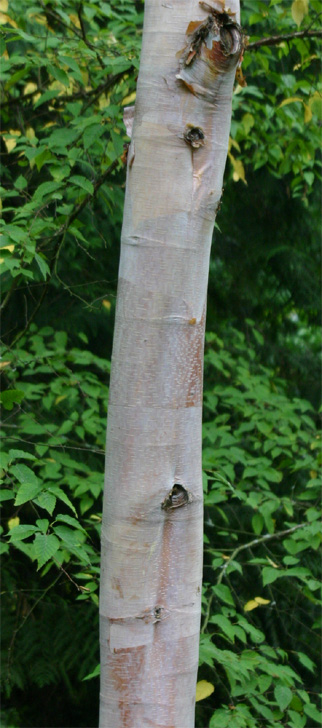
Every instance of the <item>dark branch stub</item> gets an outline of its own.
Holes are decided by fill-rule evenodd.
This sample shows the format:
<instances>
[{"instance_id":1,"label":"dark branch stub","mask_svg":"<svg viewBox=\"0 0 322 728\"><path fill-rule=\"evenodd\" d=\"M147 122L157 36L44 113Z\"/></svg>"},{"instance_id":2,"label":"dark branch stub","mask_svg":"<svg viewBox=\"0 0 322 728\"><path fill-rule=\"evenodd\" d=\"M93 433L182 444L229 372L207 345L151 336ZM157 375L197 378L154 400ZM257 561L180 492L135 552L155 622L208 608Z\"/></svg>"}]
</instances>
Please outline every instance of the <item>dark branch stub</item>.
<instances>
[{"instance_id":1,"label":"dark branch stub","mask_svg":"<svg viewBox=\"0 0 322 728\"><path fill-rule=\"evenodd\" d=\"M161 505L162 509L167 511L176 508L181 507L189 503L190 499L187 490L181 485L176 483L173 487L170 492Z\"/></svg>"},{"instance_id":2,"label":"dark branch stub","mask_svg":"<svg viewBox=\"0 0 322 728\"><path fill-rule=\"evenodd\" d=\"M184 140L194 148L198 148L204 145L205 136L203 131L200 127L196 127L192 125L188 124L187 125L184 132Z\"/></svg>"}]
</instances>

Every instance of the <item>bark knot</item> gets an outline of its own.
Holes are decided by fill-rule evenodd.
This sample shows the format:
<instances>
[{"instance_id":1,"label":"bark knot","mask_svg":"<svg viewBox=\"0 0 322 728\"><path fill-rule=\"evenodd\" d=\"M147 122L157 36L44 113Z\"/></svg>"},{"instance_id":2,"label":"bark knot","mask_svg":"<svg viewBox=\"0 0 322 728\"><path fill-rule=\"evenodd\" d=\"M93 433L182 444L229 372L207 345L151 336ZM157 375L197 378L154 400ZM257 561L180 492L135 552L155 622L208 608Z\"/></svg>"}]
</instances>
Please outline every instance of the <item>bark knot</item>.
<instances>
[{"instance_id":1,"label":"bark knot","mask_svg":"<svg viewBox=\"0 0 322 728\"><path fill-rule=\"evenodd\" d=\"M205 136L203 131L200 127L196 127L190 124L187 124L184 133L184 138L187 143L194 148L198 148L204 145Z\"/></svg>"},{"instance_id":2,"label":"bark knot","mask_svg":"<svg viewBox=\"0 0 322 728\"><path fill-rule=\"evenodd\" d=\"M161 506L162 509L168 511L188 504L192 500L188 492L181 484L175 483L168 495L163 502Z\"/></svg>"}]
</instances>

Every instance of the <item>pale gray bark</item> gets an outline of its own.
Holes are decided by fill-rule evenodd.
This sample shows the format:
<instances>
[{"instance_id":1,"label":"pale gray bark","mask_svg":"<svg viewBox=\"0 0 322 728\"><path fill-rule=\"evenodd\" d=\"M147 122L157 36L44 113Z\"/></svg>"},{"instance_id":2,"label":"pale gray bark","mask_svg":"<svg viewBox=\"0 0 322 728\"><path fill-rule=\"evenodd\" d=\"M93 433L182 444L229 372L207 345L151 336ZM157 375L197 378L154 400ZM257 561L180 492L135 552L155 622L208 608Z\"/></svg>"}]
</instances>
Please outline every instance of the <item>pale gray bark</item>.
<instances>
[{"instance_id":1,"label":"pale gray bark","mask_svg":"<svg viewBox=\"0 0 322 728\"><path fill-rule=\"evenodd\" d=\"M202 567L203 517L201 461L201 433L203 350L209 258L216 209L220 200L228 144L234 76L241 49L241 37L235 15L214 14L194 0L146 0L143 42L133 133L129 153L108 417L106 472L102 537L101 593L100 597L101 683L100 728L193 728L195 693L198 659ZM185 35L189 21L208 21L209 28L198 35ZM231 10L238 11L238 0L230 0ZM180 59L176 54L187 45ZM212 7L222 10L218 0Z\"/></svg>"}]
</instances>

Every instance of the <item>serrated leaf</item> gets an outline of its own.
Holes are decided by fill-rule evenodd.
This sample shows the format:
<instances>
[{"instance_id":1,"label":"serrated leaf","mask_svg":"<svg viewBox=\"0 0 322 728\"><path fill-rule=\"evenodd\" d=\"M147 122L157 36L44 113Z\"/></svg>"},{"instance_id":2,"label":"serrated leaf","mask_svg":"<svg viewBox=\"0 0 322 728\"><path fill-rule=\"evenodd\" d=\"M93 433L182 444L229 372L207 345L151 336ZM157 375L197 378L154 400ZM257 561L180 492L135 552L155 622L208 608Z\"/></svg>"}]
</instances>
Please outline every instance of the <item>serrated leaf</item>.
<instances>
[{"instance_id":1,"label":"serrated leaf","mask_svg":"<svg viewBox=\"0 0 322 728\"><path fill-rule=\"evenodd\" d=\"M9 532L10 542L14 542L23 540L34 534L37 530L37 527L30 524L18 524L11 527ZM11 523L12 522L18 519L11 519Z\"/></svg>"},{"instance_id":2,"label":"serrated leaf","mask_svg":"<svg viewBox=\"0 0 322 728\"><path fill-rule=\"evenodd\" d=\"M56 521L64 522L65 523L86 533L85 529L83 528L77 519L68 515L62 514L60 514L56 516Z\"/></svg>"},{"instance_id":3,"label":"serrated leaf","mask_svg":"<svg viewBox=\"0 0 322 728\"><path fill-rule=\"evenodd\" d=\"M281 685L277 685L274 690L275 699L281 711L283 712L291 702L293 695L292 691L288 687Z\"/></svg>"},{"instance_id":4,"label":"serrated leaf","mask_svg":"<svg viewBox=\"0 0 322 728\"><path fill-rule=\"evenodd\" d=\"M35 498L41 489L41 484L33 482L31 483L26 482L21 485L16 496L14 503L17 506L27 502Z\"/></svg>"},{"instance_id":5,"label":"serrated leaf","mask_svg":"<svg viewBox=\"0 0 322 728\"><path fill-rule=\"evenodd\" d=\"M93 194L94 190L93 184L85 177L78 175L74 175L69 178L69 182L74 184L80 187L90 194Z\"/></svg>"},{"instance_id":6,"label":"serrated leaf","mask_svg":"<svg viewBox=\"0 0 322 728\"><path fill-rule=\"evenodd\" d=\"M84 540L81 536L79 530L75 530L67 527L68 526L55 526L54 529L55 533L70 547L72 548L80 546Z\"/></svg>"},{"instance_id":7,"label":"serrated leaf","mask_svg":"<svg viewBox=\"0 0 322 728\"><path fill-rule=\"evenodd\" d=\"M45 491L40 494L35 501L36 505L37 505L46 510L47 510L50 515L52 515L56 504L56 496L51 493Z\"/></svg>"},{"instance_id":8,"label":"serrated leaf","mask_svg":"<svg viewBox=\"0 0 322 728\"><path fill-rule=\"evenodd\" d=\"M212 684L205 680L200 680L202 681L197 682L196 689L196 699L195 697L196 702L203 700L210 696L214 691L215 688Z\"/></svg>"},{"instance_id":9,"label":"serrated leaf","mask_svg":"<svg viewBox=\"0 0 322 728\"><path fill-rule=\"evenodd\" d=\"M34 472L27 466L23 464L19 463L10 467L10 473L15 476L19 483L31 483L38 484L38 479Z\"/></svg>"},{"instance_id":10,"label":"serrated leaf","mask_svg":"<svg viewBox=\"0 0 322 728\"><path fill-rule=\"evenodd\" d=\"M46 533L48 529L49 523L48 519L37 519L36 524L39 529L44 533Z\"/></svg>"},{"instance_id":11,"label":"serrated leaf","mask_svg":"<svg viewBox=\"0 0 322 728\"><path fill-rule=\"evenodd\" d=\"M42 566L58 551L60 544L59 539L53 534L36 534L33 544L34 554L37 559L38 563L38 569Z\"/></svg>"},{"instance_id":12,"label":"serrated leaf","mask_svg":"<svg viewBox=\"0 0 322 728\"><path fill-rule=\"evenodd\" d=\"M217 624L224 634L226 634L231 641L234 641L235 633L234 627L231 623L227 617L221 614L217 614L212 616L210 620L211 624Z\"/></svg>"},{"instance_id":13,"label":"serrated leaf","mask_svg":"<svg viewBox=\"0 0 322 728\"><path fill-rule=\"evenodd\" d=\"M9 451L9 455L10 461L14 460L15 459L21 459L36 460L35 456L28 452L16 449L10 449Z\"/></svg>"},{"instance_id":14,"label":"serrated leaf","mask_svg":"<svg viewBox=\"0 0 322 728\"><path fill-rule=\"evenodd\" d=\"M49 493L53 494L54 495L60 500L66 504L75 514L77 517L77 513L76 510L74 506L68 497L64 492L62 489L57 486L51 485L48 489Z\"/></svg>"}]
</instances>

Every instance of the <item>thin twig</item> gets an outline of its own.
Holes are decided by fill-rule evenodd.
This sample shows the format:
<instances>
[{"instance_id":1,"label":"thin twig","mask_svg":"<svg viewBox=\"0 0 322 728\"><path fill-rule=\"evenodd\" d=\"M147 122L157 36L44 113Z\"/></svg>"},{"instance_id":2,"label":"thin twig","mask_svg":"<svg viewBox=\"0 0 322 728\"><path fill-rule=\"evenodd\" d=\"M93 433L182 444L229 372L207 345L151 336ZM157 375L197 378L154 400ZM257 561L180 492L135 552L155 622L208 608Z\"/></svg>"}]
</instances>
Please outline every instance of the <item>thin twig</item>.
<instances>
[{"instance_id":1,"label":"thin twig","mask_svg":"<svg viewBox=\"0 0 322 728\"><path fill-rule=\"evenodd\" d=\"M241 551L252 547L257 545L261 543L265 543L269 540L280 538L293 532L307 525L308 524L302 523L290 528L283 531L270 534L266 534L260 538L255 539L247 543L242 545L235 549L231 555L226 561L222 568L221 573L217 581L217 584L220 584L222 580L229 565Z\"/></svg>"},{"instance_id":2,"label":"thin twig","mask_svg":"<svg viewBox=\"0 0 322 728\"><path fill-rule=\"evenodd\" d=\"M79 99L93 99L91 103L95 102L96 98L109 89L121 80L125 73L130 73L134 70L134 66L130 66L129 68L116 74L111 74L102 82L96 87L88 91L81 90L69 95L67 94L62 94L49 100L45 103L54 105ZM17 104L23 104L38 93L43 93L44 89L38 86L35 90L23 96L15 97L2 102L2 108Z\"/></svg>"},{"instance_id":3,"label":"thin twig","mask_svg":"<svg viewBox=\"0 0 322 728\"><path fill-rule=\"evenodd\" d=\"M304 30L282 35L266 37L256 41L249 43L246 47L245 51L251 50L255 50L263 46L270 46L277 45L282 42L300 38L318 37L322 38L322 30L312 30L304 29Z\"/></svg>"}]
</instances>

